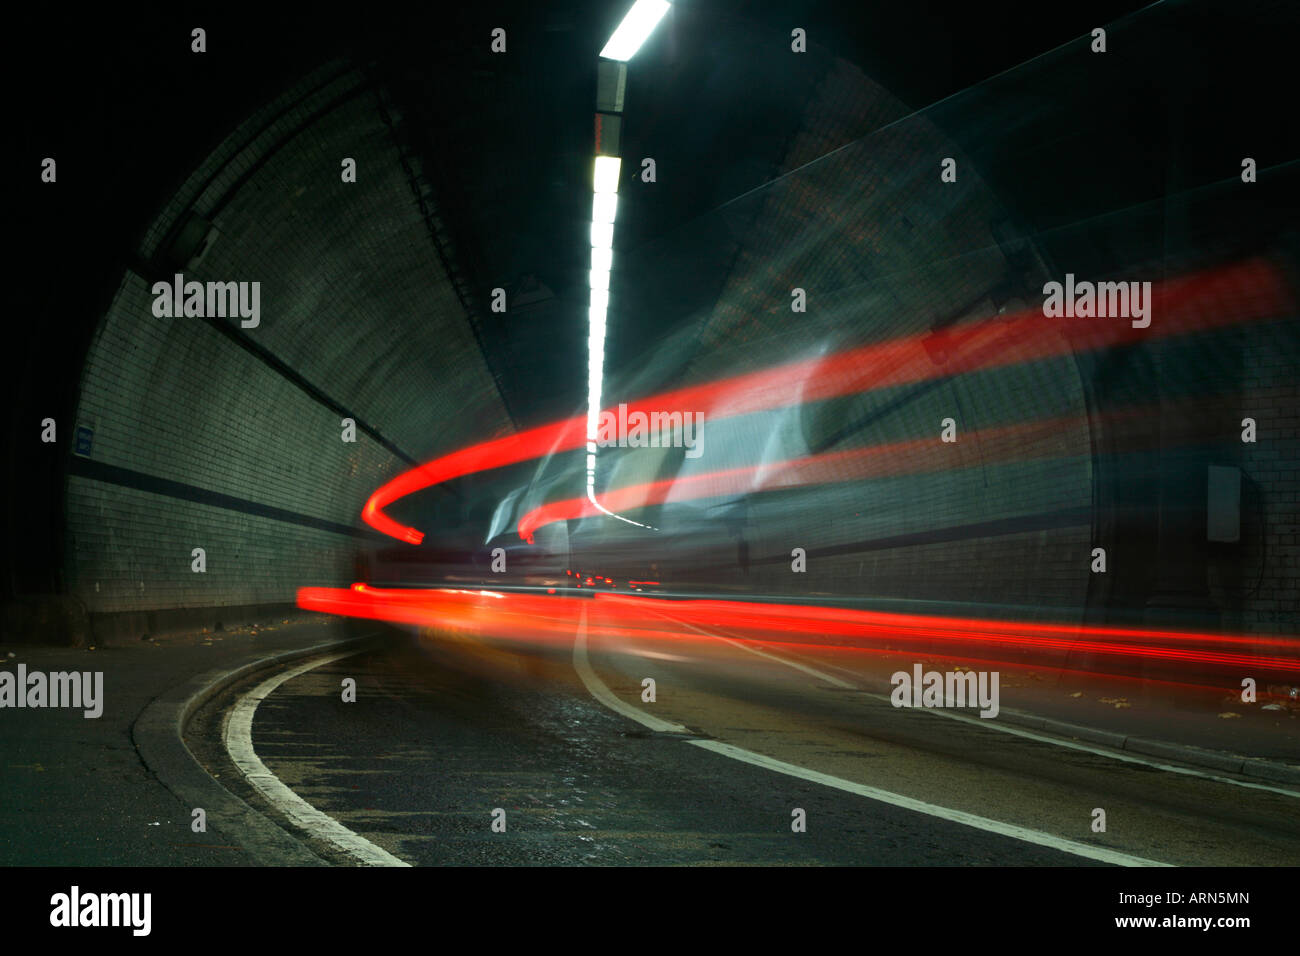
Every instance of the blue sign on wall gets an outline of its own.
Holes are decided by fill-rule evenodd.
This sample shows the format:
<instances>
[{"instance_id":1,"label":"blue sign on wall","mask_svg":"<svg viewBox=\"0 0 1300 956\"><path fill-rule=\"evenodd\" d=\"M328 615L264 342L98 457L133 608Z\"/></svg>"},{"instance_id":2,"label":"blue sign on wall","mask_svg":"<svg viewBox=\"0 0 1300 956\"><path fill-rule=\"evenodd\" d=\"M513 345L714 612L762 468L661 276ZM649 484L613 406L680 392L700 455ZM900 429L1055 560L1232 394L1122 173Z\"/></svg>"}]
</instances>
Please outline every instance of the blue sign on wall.
<instances>
[{"instance_id":1,"label":"blue sign on wall","mask_svg":"<svg viewBox=\"0 0 1300 956\"><path fill-rule=\"evenodd\" d=\"M75 455L90 458L93 442L93 429L83 426L78 426L76 430Z\"/></svg>"}]
</instances>

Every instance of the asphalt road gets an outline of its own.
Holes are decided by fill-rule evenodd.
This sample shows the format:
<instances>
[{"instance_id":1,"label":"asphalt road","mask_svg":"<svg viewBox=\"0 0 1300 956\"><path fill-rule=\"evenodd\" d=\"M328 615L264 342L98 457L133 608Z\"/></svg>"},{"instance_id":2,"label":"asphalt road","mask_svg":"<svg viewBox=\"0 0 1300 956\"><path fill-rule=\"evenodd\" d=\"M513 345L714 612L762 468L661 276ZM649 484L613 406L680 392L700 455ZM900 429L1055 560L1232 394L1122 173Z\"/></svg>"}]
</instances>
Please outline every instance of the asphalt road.
<instances>
[{"instance_id":1,"label":"asphalt road","mask_svg":"<svg viewBox=\"0 0 1300 956\"><path fill-rule=\"evenodd\" d=\"M1085 847L1173 865L1294 865L1300 862L1300 800L1262 788L1240 786L998 732L977 719L961 721L933 712L893 708L850 668L712 638L680 648L642 647L613 637L592 638L588 651L593 677L627 706L688 728L688 733L657 733L601 704L577 675L572 647L538 649L429 633L395 636L378 649L307 670L277 686L256 710L252 742L265 766L294 793L379 848L412 865L463 864L501 865L600 864L1106 865L1069 847ZM242 778L219 743L223 718L240 695L267 677L263 674L233 689L197 716L188 743L223 784L286 825L331 863L357 862L317 834L294 825ZM887 802L738 760L692 743L708 739L897 797ZM908 800L1031 831L1056 844L1044 845L918 810ZM342 701L343 679L356 680L356 702ZM656 701L641 700L644 678L656 680ZM1105 810L1106 832L1092 831L1096 809ZM806 831L793 830L794 810L804 810ZM492 829L496 809L504 810L505 832Z\"/></svg>"}]
</instances>

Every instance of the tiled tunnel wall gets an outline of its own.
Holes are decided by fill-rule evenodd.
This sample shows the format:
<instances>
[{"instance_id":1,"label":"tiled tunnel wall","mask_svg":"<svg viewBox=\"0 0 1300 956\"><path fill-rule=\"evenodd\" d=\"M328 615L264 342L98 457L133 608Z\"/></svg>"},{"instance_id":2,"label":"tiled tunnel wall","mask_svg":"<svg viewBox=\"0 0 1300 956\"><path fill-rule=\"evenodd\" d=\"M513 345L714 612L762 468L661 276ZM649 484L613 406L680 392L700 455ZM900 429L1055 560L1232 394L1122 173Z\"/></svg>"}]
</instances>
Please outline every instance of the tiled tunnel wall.
<instances>
[{"instance_id":1,"label":"tiled tunnel wall","mask_svg":"<svg viewBox=\"0 0 1300 956\"><path fill-rule=\"evenodd\" d=\"M1081 612L1089 588L1093 467L1083 384L1063 342L1066 357L958 377L928 387L895 387L801 408L791 455L927 439L935 446L918 454L914 474L826 485L799 493L751 495L744 533L750 568L739 567L737 544L720 544L702 565L718 585L780 594L830 594L881 599L995 602ZM858 70L839 62L821 83L775 183L725 210L736 244L735 265L719 299L697 325L699 347L687 378L700 382L805 356L790 350L815 344L831 351L843 345L926 335L935 327L1025 308L1036 276L1017 276L1010 293L1002 290L1010 271L1003 248L1005 215L974 167L924 118L912 115ZM1065 421L995 455L981 441L980 432L1037 418ZM956 444L940 444L940 421L951 416L959 426ZM940 182L940 159L958 158L957 183ZM751 458L757 462L771 447L760 427L752 436ZM809 554L807 573L792 572L790 553L799 546ZM807 291L807 313L791 312L791 289ZM706 471L721 465L706 454L686 467ZM863 421L853 433L836 437L847 421Z\"/></svg>"},{"instance_id":2,"label":"tiled tunnel wall","mask_svg":"<svg viewBox=\"0 0 1300 956\"><path fill-rule=\"evenodd\" d=\"M355 549L363 540L358 514L368 494L392 474L480 434L500 434L511 427L458 299L440 264L391 138L361 75L328 66L252 116L193 174L147 234L140 257L150 278L128 271L90 347L76 420L79 438L67 492L70 591L93 616L126 615L140 629L140 612L289 604L299 586L350 583ZM261 325L244 330L233 317L222 330L201 317L156 317L151 282L170 279L173 267L189 280L261 282ZM212 224L212 238L195 261L165 268L174 225L189 212ZM355 443L343 442L342 408L359 422ZM357 182L344 184L340 174L343 157L357 160ZM206 573L192 571L192 548L206 549Z\"/></svg>"},{"instance_id":3,"label":"tiled tunnel wall","mask_svg":"<svg viewBox=\"0 0 1300 956\"><path fill-rule=\"evenodd\" d=\"M1300 346L1294 333L1297 317L1290 317L1287 321L1262 325L1245 333L1242 352L1243 380L1240 409L1241 418L1254 418L1257 427L1256 442L1240 444L1240 465L1243 471L1242 544L1228 550L1224 559L1237 570L1232 581L1220 587L1220 599L1235 610L1233 624L1246 632L1295 634L1300 617L1300 473L1295 466L1300 457L1300 385L1296 373L1300 366ZM1240 421L1232 421L1228 427L1237 431Z\"/></svg>"}]
</instances>

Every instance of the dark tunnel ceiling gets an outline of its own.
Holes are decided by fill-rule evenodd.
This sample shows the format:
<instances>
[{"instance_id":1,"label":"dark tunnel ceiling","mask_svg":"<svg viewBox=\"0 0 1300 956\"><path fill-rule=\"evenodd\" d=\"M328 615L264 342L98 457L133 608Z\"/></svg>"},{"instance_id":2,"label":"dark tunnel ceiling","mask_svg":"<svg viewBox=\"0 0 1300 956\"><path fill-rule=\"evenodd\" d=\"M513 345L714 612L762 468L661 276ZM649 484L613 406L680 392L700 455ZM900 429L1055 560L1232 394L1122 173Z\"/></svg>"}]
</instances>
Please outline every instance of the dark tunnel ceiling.
<instances>
[{"instance_id":1,"label":"dark tunnel ceiling","mask_svg":"<svg viewBox=\"0 0 1300 956\"><path fill-rule=\"evenodd\" d=\"M427 36L419 31L381 38L373 53L386 80L427 133L421 151L474 289L507 288L512 305L506 315L475 308L491 366L516 423L525 427L581 411L585 398L589 185L594 89L593 57L627 4L603 3L529 6L518 16L512 56L494 56L484 44L454 43L439 52L437 70L430 70ZM809 104L840 54L910 108L923 108L1146 4L1091 4L1076 14L1033 7L1037 45L1027 49L1016 30L990 40L983 11L952 11L952 4L919 3L901 11L850 3L771 4L680 1L629 71L624 137L624 175L615 256L630 257L735 198L776 179L788 169L789 152ZM1072 128L1071 104L1063 100L1061 108L1026 116L1024 141L989 156L981 171L1023 223L1035 229L1077 219L1089 176L1071 176L1102 143ZM660 283L651 288L618 282L616 260L606 365L612 375L640 361L691 299ZM1225 93L1169 56L1138 64L1129 56L1113 82L1122 85L1143 69L1176 77L1216 114L1219 126L1233 115ZM1167 183L1164 165L1152 164L1118 188L1111 181L1097 200L1115 205L1140 202L1187 183ZM779 69L753 51L788 46L791 24L804 25L833 56L787 57ZM1123 138L1160 156L1170 132L1138 115L1120 115ZM663 174L652 188L630 181L642 156L654 156ZM948 130L978 159L978 129ZM871 131L845 124L844 142ZM1075 182L1063 207L1060 183Z\"/></svg>"},{"instance_id":2,"label":"dark tunnel ceiling","mask_svg":"<svg viewBox=\"0 0 1300 956\"><path fill-rule=\"evenodd\" d=\"M343 54L370 63L420 136L416 145L452 237L456 260L470 290L485 353L516 426L525 427L580 411L585 400L587 235L595 55L628 4L609 3L493 3L469 10L371 11L357 22L272 12L258 31L240 23L237 40L247 55L199 61L171 38L190 29L176 14L156 18L148 31L105 23L92 37L62 37L50 48L66 50L66 114L33 118L30 130L52 129L41 150L65 136L99 136L104 146L104 172L122 187L73 198L107 270L92 286L106 294L145 221L214 145L249 112L316 65ZM654 192L626 193L615 246L631 251L777 175L806 98L821 80L827 58L796 60L782 76L740 54L762 40L786 45L791 24L804 25L815 43L847 58L908 106L922 107L1085 32L1091 24L1142 6L1131 2L1094 5L1086 14L1044 10L1034 3L1008 4L1005 15L1036 17L1039 28L964 42L987 14L928 1L883 10L866 4L681 1L634 67L629 80L625 156L654 155L663 172ZM654 317L619 323L616 289L606 363L614 371L637 359L663 330ZM142 151L159 116L190 115L193 138ZM86 64L98 61L112 41L128 55L94 84L83 82ZM485 37L496 24L509 28L510 54L490 54ZM506 287L513 307L502 317L485 308L489 289ZM208 23L213 47L232 42L220 19ZM50 30L50 24L33 20L28 30ZM85 315L103 313L98 302ZM147 46L150 57L131 55Z\"/></svg>"}]
</instances>

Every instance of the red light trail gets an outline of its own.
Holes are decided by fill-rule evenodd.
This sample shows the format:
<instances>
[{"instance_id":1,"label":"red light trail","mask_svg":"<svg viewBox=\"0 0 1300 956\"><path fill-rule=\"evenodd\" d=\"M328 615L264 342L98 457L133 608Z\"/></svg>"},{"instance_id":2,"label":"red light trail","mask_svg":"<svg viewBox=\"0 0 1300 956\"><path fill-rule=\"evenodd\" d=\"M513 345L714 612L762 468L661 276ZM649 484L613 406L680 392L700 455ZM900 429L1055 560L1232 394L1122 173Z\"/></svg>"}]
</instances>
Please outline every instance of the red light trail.
<instances>
[{"instance_id":1,"label":"red light trail","mask_svg":"<svg viewBox=\"0 0 1300 956\"><path fill-rule=\"evenodd\" d=\"M1300 640L1292 636L1225 635L1152 629L1050 624L871 611L810 605L719 600L665 600L647 597L599 594L594 598L448 589L380 589L358 584L351 589L302 588L297 596L300 608L346 616L469 632L487 637L562 645L572 641L582 609L588 609L588 629L592 634L616 638L667 641L711 641L687 630L647 625L647 613L668 613L699 628L724 629L745 640L772 646L795 645L833 651L885 654L940 652L1017 655L1044 666L1054 666L1073 653L1089 653L1116 661L1138 660L1237 679L1242 675L1300 675Z\"/></svg>"},{"instance_id":2,"label":"red light trail","mask_svg":"<svg viewBox=\"0 0 1300 956\"><path fill-rule=\"evenodd\" d=\"M753 643L872 654L931 653L1000 655L1060 663L1073 654L1097 655L1104 667L1127 661L1237 678L1243 673L1300 674L1300 639L989 620L879 612L794 604L704 600L672 601L604 594L589 600L573 596L448 590L390 590L358 585L351 589L303 588L298 605L309 610L559 645L570 641L584 607L592 634L650 640L700 641L674 624L649 626L645 617L667 610L703 628L724 628ZM1261 259L1158 284L1152 291L1152 326L1137 330L1129 323L1094 318L1068 323L1046 319L1038 309L982 320L928 335L910 335L626 402L629 412L671 408L699 409L714 420L1057 356L1200 332L1284 314L1292 298L1280 271ZM609 490L601 500L617 512L672 500L727 495L945 468L941 452L930 438L826 453L788 461L751 465ZM424 534L389 518L382 509L410 494L448 480L584 446L586 417L574 418L463 448L399 475L376 491L362 509L365 522L402 541L419 545ZM1062 430L1091 426L1084 418L1058 418L990 428L977 432L984 460L1052 455ZM518 534L528 540L545 523L597 513L587 497L545 503L519 519ZM1141 414L1142 409L1112 410L1107 415Z\"/></svg>"},{"instance_id":3,"label":"red light trail","mask_svg":"<svg viewBox=\"0 0 1300 956\"><path fill-rule=\"evenodd\" d=\"M1279 270L1261 259L1164 282L1152 288L1151 313L1156 317L1148 329L1134 329L1129 322L1086 318L1066 324L1043 316L1040 308L974 322L932 334L907 336L680 389L626 403L629 414L667 408L697 409L713 420L959 374L1175 335L1188 334L1278 315L1289 305L1288 287ZM378 489L363 506L362 519L374 529L411 544L421 544L423 533L389 518L382 509L415 492L456 478L582 447L586 439L585 415L477 444L404 472ZM940 364L931 355L936 343L948 358Z\"/></svg>"},{"instance_id":4,"label":"red light trail","mask_svg":"<svg viewBox=\"0 0 1300 956\"><path fill-rule=\"evenodd\" d=\"M608 490L601 496L609 509L622 512L673 501L746 494L806 486L947 469L951 459L945 447L928 438L834 452L790 460L686 476ZM1058 452L1061 433L1087 425L1084 418L1048 419L973 433L981 445L981 462L1020 459ZM557 521L593 516L601 512L584 496L543 504L522 516L516 529L520 538L532 544L535 530Z\"/></svg>"}]
</instances>

